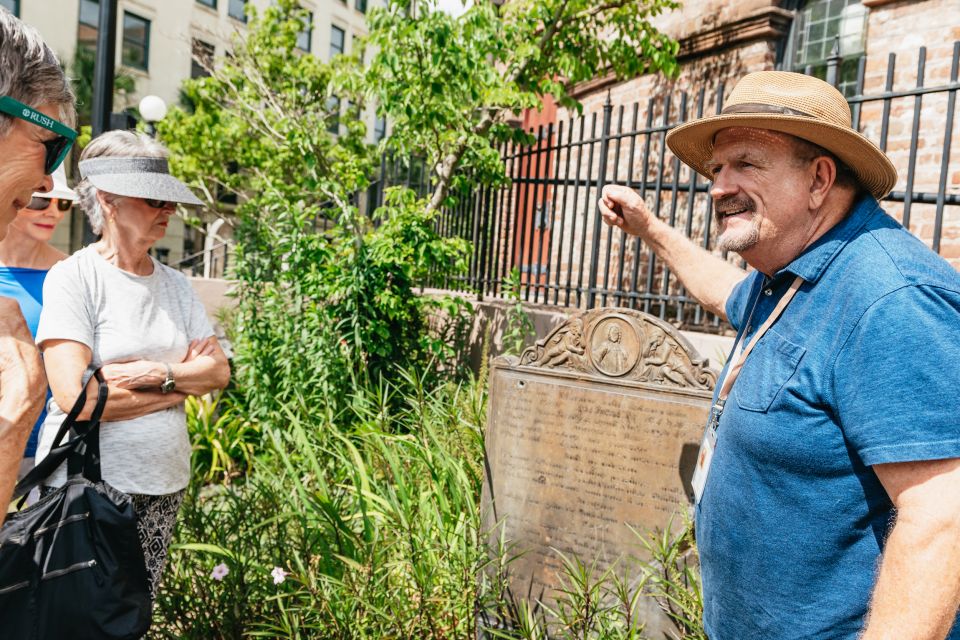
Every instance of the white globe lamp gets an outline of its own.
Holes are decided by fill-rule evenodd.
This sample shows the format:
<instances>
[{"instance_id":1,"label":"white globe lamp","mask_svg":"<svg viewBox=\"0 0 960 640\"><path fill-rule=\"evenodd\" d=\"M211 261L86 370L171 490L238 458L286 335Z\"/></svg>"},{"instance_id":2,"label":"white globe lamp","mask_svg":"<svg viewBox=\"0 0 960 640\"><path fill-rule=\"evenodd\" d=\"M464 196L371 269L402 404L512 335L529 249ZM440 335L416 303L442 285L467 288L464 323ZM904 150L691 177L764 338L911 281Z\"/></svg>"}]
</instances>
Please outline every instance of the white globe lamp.
<instances>
[{"instance_id":1,"label":"white globe lamp","mask_svg":"<svg viewBox=\"0 0 960 640\"><path fill-rule=\"evenodd\" d=\"M139 102L139 111L144 120L151 123L157 122L163 119L166 115L168 110L165 102L160 97L153 95L147 95Z\"/></svg>"}]
</instances>

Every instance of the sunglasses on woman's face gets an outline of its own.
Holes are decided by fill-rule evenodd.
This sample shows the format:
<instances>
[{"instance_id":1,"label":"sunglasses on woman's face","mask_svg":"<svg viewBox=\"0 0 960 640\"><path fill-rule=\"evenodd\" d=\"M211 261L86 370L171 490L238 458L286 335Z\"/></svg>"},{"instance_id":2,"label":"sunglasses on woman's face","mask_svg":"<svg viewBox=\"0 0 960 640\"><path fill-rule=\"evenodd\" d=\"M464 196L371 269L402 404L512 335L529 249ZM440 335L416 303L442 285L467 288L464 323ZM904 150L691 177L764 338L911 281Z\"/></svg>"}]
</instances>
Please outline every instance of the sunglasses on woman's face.
<instances>
[{"instance_id":1,"label":"sunglasses on woman's face","mask_svg":"<svg viewBox=\"0 0 960 640\"><path fill-rule=\"evenodd\" d=\"M48 175L52 174L60 165L77 137L77 131L50 117L9 96L1 96L0 101L0 112L36 125L58 134L55 138L42 142L46 150L44 172Z\"/></svg>"},{"instance_id":2,"label":"sunglasses on woman's face","mask_svg":"<svg viewBox=\"0 0 960 640\"><path fill-rule=\"evenodd\" d=\"M161 209L174 208L175 204L171 201L152 199L143 198L144 202L150 207L154 209Z\"/></svg>"},{"instance_id":3,"label":"sunglasses on woman's face","mask_svg":"<svg viewBox=\"0 0 960 640\"><path fill-rule=\"evenodd\" d=\"M47 209L53 199L45 197L34 196L26 207L28 210L42 211ZM62 213L70 210L73 203L69 200L57 198L57 207Z\"/></svg>"}]
</instances>

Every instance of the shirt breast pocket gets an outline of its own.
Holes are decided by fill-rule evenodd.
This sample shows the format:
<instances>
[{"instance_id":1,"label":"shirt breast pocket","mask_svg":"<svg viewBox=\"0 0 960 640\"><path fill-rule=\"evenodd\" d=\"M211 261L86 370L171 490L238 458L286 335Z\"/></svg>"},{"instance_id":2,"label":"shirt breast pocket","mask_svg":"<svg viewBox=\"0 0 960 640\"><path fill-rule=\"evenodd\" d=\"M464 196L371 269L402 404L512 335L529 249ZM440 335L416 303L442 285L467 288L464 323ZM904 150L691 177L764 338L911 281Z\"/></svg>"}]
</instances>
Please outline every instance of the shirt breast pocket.
<instances>
[{"instance_id":1,"label":"shirt breast pocket","mask_svg":"<svg viewBox=\"0 0 960 640\"><path fill-rule=\"evenodd\" d=\"M804 348L791 342L771 329L763 337L748 357L735 385L735 391L738 406L746 411L766 412L782 389L795 373L805 352Z\"/></svg>"}]
</instances>

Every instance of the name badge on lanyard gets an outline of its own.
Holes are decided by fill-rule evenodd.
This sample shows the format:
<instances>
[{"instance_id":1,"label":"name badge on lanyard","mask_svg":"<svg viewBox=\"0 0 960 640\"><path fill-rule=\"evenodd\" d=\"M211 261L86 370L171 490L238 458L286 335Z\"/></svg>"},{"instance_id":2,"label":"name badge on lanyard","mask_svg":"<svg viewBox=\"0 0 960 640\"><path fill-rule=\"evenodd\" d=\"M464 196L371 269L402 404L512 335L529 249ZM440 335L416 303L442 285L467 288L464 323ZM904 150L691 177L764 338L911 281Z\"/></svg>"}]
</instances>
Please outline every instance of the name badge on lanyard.
<instances>
[{"instance_id":1,"label":"name badge on lanyard","mask_svg":"<svg viewBox=\"0 0 960 640\"><path fill-rule=\"evenodd\" d=\"M735 345L732 357L734 363L727 371L721 383L717 399L712 407L700 447L692 480L692 486L697 506L702 498L710 468L717 445L719 424L725 404L747 358L761 338L782 313L804 281L797 275L788 291L783 295L770 315L758 330L745 349L739 355L737 348L739 344Z\"/></svg>"},{"instance_id":2,"label":"name badge on lanyard","mask_svg":"<svg viewBox=\"0 0 960 640\"><path fill-rule=\"evenodd\" d=\"M699 504L705 487L707 477L716 447L717 437L717 428L722 407L714 405L701 443L693 476L692 483L696 504Z\"/></svg>"}]
</instances>

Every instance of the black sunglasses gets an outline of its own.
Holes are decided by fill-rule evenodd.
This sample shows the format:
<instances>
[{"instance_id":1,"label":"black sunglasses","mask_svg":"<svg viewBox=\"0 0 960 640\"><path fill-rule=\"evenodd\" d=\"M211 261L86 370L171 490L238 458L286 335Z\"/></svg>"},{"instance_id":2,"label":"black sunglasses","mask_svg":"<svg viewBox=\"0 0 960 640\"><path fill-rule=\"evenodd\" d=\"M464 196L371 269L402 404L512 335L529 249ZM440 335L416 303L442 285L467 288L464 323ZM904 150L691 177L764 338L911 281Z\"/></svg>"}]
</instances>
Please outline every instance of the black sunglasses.
<instances>
[{"instance_id":1,"label":"black sunglasses","mask_svg":"<svg viewBox=\"0 0 960 640\"><path fill-rule=\"evenodd\" d=\"M46 210L50 205L52 198L46 197L33 196L30 202L27 204L26 209L38 211ZM72 201L64 199L57 198L57 206L60 211L63 212L69 211L73 205Z\"/></svg>"},{"instance_id":2,"label":"black sunglasses","mask_svg":"<svg viewBox=\"0 0 960 640\"><path fill-rule=\"evenodd\" d=\"M175 203L170 201L153 199L143 198L144 202L150 207L156 209L162 209L169 208L172 204L175 208Z\"/></svg>"},{"instance_id":3,"label":"black sunglasses","mask_svg":"<svg viewBox=\"0 0 960 640\"><path fill-rule=\"evenodd\" d=\"M41 127L58 135L54 139L42 141L46 151L44 170L46 175L52 174L61 163L77 137L78 133L64 124L8 96L1 96L0 101L0 113L21 119Z\"/></svg>"}]
</instances>

